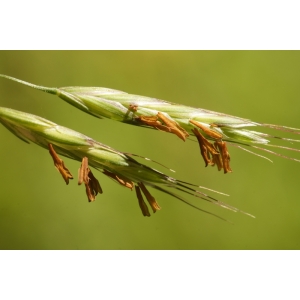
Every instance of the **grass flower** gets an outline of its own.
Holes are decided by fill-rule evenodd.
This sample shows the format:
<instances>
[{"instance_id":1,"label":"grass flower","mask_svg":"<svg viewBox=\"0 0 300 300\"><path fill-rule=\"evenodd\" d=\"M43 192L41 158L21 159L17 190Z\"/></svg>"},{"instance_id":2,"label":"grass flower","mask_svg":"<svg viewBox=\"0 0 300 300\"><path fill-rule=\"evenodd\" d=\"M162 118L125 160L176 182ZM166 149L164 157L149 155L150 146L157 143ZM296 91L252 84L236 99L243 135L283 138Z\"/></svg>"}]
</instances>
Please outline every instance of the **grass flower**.
<instances>
[{"instance_id":1,"label":"grass flower","mask_svg":"<svg viewBox=\"0 0 300 300\"><path fill-rule=\"evenodd\" d=\"M134 159L128 154L121 152L94 140L87 136L67 128L54 123L41 117L8 108L0 107L0 122L10 131L22 140L28 143L32 142L48 150L53 160L55 166L62 176L67 185L73 177L72 173L68 169L58 154L82 162L78 172L78 185L85 184L87 197L89 202L93 202L98 194L103 192L99 182L92 173L90 166L101 172L119 184L131 190L135 189L136 194L140 208L144 216L150 216L149 210L143 197L145 197L154 214L160 207L155 199L150 193L146 187L151 187L172 196L197 209L215 216L224 220L223 218L202 209L186 200L181 196L170 191L169 188L172 188L230 210L237 212L243 212L212 197L204 193L197 190L197 188L201 188L216 192L212 190L178 180L140 163Z\"/></svg>"},{"instance_id":2,"label":"grass flower","mask_svg":"<svg viewBox=\"0 0 300 300\"><path fill-rule=\"evenodd\" d=\"M266 148L267 147L275 147L288 150L300 152L300 150L272 143L270 139L279 139L289 142L300 142L298 140L275 136L262 132L250 130L249 128L258 127L261 129L270 128L277 130L286 131L296 134L300 134L300 129L290 128L289 127L258 123L245 119L224 114L203 109L186 106L148 97L129 94L121 91L106 88L96 87L73 87L51 88L36 85L8 76L0 74L0 76L23 84L48 93L56 95L70 104L90 114L99 118L103 117L122 122L134 125L151 128L171 133L185 141L190 135L196 137L200 148L200 152L206 166L217 166L218 171L222 170L226 173L231 172L230 161L230 155L228 151L227 144L232 145L256 155L271 160L261 155L253 152L244 148L246 146L296 161L300 162L300 160L278 153Z\"/></svg>"}]
</instances>

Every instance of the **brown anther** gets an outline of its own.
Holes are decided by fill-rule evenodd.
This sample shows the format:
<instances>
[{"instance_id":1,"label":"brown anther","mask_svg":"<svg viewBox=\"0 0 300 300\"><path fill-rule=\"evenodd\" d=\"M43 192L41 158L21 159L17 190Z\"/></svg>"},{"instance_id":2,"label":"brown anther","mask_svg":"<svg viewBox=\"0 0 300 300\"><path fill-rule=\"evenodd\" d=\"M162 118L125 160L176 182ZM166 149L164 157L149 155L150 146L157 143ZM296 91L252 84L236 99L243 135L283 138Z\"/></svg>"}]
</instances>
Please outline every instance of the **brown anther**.
<instances>
[{"instance_id":1,"label":"brown anther","mask_svg":"<svg viewBox=\"0 0 300 300\"><path fill-rule=\"evenodd\" d=\"M99 182L94 176L91 170L89 168L89 172L88 175L89 181L87 185L86 186L86 191L89 201L89 202L94 201L98 193L102 194L103 192Z\"/></svg>"},{"instance_id":2,"label":"brown anther","mask_svg":"<svg viewBox=\"0 0 300 300\"><path fill-rule=\"evenodd\" d=\"M213 129L211 129L207 127L196 121L192 120L190 120L190 123L196 126L202 130L206 135L213 139L218 140L222 139L222 134ZM214 127L216 126L211 126Z\"/></svg>"},{"instance_id":3,"label":"brown anther","mask_svg":"<svg viewBox=\"0 0 300 300\"><path fill-rule=\"evenodd\" d=\"M211 138L217 140L213 145L195 128L192 129L192 131L195 135L198 141L200 148L201 154L205 162L206 166L209 164L213 166L216 164L219 171L223 168L225 173L232 172L229 164L230 162L230 156L225 142L222 141L222 135L218 132L205 126L194 120L190 120L190 123L196 126L202 130L205 134ZM214 124L210 124L211 127L218 127ZM210 160L210 154L213 157Z\"/></svg>"},{"instance_id":4,"label":"brown anther","mask_svg":"<svg viewBox=\"0 0 300 300\"><path fill-rule=\"evenodd\" d=\"M157 129L159 129L158 127L162 126L161 122L159 120L158 122L158 117L156 116L144 116L142 115L138 117L135 119L146 125L153 127Z\"/></svg>"},{"instance_id":5,"label":"brown anther","mask_svg":"<svg viewBox=\"0 0 300 300\"><path fill-rule=\"evenodd\" d=\"M142 212L143 216L147 216L150 217L150 213L146 204L144 200L141 192L139 186L135 186L135 189L138 200L139 205Z\"/></svg>"},{"instance_id":6,"label":"brown anther","mask_svg":"<svg viewBox=\"0 0 300 300\"><path fill-rule=\"evenodd\" d=\"M85 157L82 159L82 163L80 168L78 171L78 185L81 185L83 181L84 183L86 188L86 192L88 199L89 203L95 201L95 199L98 193L103 193L103 192L98 180L95 178L91 170L89 169L88 164L88 159L89 158Z\"/></svg>"},{"instance_id":7,"label":"brown anther","mask_svg":"<svg viewBox=\"0 0 300 300\"><path fill-rule=\"evenodd\" d=\"M171 132L176 135L185 142L186 139L189 135L187 131L183 128L175 121L170 119L163 114L159 112L158 112L157 116L161 119L170 131Z\"/></svg>"},{"instance_id":8,"label":"brown anther","mask_svg":"<svg viewBox=\"0 0 300 300\"><path fill-rule=\"evenodd\" d=\"M220 153L216 150L215 146L208 141L196 128L193 128L192 131L195 135L198 141L198 142L200 149L201 154L206 165L207 166L208 164L211 165L217 164L219 170L220 162L219 164L220 158ZM211 157L212 155L212 161L211 159L210 155Z\"/></svg>"},{"instance_id":9,"label":"brown anther","mask_svg":"<svg viewBox=\"0 0 300 300\"><path fill-rule=\"evenodd\" d=\"M103 174L115 180L119 183L127 188L131 189L132 190L134 186L134 183L132 181L125 177L120 175L117 175L113 173L106 170L105 171L104 169Z\"/></svg>"},{"instance_id":10,"label":"brown anther","mask_svg":"<svg viewBox=\"0 0 300 300\"><path fill-rule=\"evenodd\" d=\"M226 143L222 141L218 141L214 143L217 145L217 146L221 154L222 159L223 163L224 173L232 172L232 168L231 170L229 163L230 163L230 157L229 153L227 149Z\"/></svg>"},{"instance_id":11,"label":"brown anther","mask_svg":"<svg viewBox=\"0 0 300 300\"><path fill-rule=\"evenodd\" d=\"M222 157L221 157L220 153L216 155L212 155L212 164L213 162L212 166L217 165L218 171L221 171L223 167Z\"/></svg>"},{"instance_id":12,"label":"brown anther","mask_svg":"<svg viewBox=\"0 0 300 300\"><path fill-rule=\"evenodd\" d=\"M73 177L69 170L68 170L64 164L63 160L59 158L59 157L53 147L52 144L48 144L49 152L52 157L54 164L56 168L60 173L68 186L69 182L69 179L73 179Z\"/></svg>"},{"instance_id":13,"label":"brown anther","mask_svg":"<svg viewBox=\"0 0 300 300\"><path fill-rule=\"evenodd\" d=\"M154 214L156 211L161 209L159 205L156 201L155 199L146 188L144 184L141 182L138 183L139 187L143 190L142 191L146 197L153 211Z\"/></svg>"},{"instance_id":14,"label":"brown anther","mask_svg":"<svg viewBox=\"0 0 300 300\"><path fill-rule=\"evenodd\" d=\"M88 178L88 169L89 171L88 165L88 161L87 157L84 157L82 160L81 166L78 171L78 185L80 185L83 183L81 182L87 183L89 179Z\"/></svg>"},{"instance_id":15,"label":"brown anther","mask_svg":"<svg viewBox=\"0 0 300 300\"><path fill-rule=\"evenodd\" d=\"M146 125L162 131L169 132L174 134L184 141L186 140L186 139L189 135L187 131L183 128L175 121L167 117L163 114L159 112L156 116L145 116L141 115L135 119Z\"/></svg>"}]
</instances>

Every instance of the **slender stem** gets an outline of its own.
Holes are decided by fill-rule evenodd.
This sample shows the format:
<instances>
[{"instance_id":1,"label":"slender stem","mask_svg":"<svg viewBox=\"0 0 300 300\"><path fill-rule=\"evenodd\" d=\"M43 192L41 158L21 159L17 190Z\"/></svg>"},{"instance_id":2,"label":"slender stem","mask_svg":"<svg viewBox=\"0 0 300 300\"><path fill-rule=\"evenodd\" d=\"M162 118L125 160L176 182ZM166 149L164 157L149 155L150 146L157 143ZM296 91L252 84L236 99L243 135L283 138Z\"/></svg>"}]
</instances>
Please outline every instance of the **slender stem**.
<instances>
[{"instance_id":1,"label":"slender stem","mask_svg":"<svg viewBox=\"0 0 300 300\"><path fill-rule=\"evenodd\" d=\"M36 85L19 79L9 76L1 74L0 73L0 77L2 77L10 80L15 81L22 84L33 88L39 90L44 91L44 92L52 94L57 95L58 91L58 89L56 88L50 88Z\"/></svg>"}]
</instances>

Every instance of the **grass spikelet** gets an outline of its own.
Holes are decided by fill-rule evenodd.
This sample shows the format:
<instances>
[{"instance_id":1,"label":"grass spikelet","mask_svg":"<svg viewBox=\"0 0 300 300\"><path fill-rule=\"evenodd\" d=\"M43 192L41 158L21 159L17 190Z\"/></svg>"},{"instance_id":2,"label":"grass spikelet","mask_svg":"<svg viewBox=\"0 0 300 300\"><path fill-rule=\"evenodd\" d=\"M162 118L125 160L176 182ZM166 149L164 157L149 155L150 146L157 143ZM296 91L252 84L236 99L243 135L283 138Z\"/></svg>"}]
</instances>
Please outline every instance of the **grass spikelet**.
<instances>
[{"instance_id":1,"label":"grass spikelet","mask_svg":"<svg viewBox=\"0 0 300 300\"><path fill-rule=\"evenodd\" d=\"M190 136L196 137L200 148L200 152L206 166L217 166L218 171L222 170L226 173L230 173L232 170L230 166L230 156L227 145L232 145L237 146L242 149L259 157L265 157L252 151L246 149L243 147L251 147L260 151L264 151L270 154L300 162L300 160L268 149L266 147L272 147L282 150L287 150L300 152L298 148L276 145L271 141L275 139L285 142L300 142L300 140L268 134L264 132L255 131L248 129L257 127L263 130L267 128L279 131L295 134L300 134L300 129L283 126L253 122L249 120L225 114L198 108L186 106L148 97L135 95L112 89L97 87L74 87L50 88L36 85L5 75L0 76L48 93L56 95L65 101L85 112L99 118L108 118L113 120L138 126L150 128L171 133L175 135L184 141Z\"/></svg>"}]
</instances>

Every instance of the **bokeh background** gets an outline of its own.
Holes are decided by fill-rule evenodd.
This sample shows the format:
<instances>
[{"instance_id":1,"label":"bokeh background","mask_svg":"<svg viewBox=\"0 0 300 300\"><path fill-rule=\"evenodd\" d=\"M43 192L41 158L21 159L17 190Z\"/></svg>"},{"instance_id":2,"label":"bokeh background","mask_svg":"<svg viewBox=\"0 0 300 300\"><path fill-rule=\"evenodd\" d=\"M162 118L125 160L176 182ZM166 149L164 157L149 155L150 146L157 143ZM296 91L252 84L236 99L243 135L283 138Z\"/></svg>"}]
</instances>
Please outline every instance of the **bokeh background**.
<instances>
[{"instance_id":1,"label":"bokeh background","mask_svg":"<svg viewBox=\"0 0 300 300\"><path fill-rule=\"evenodd\" d=\"M234 222L232 225L196 210L167 195L155 190L150 190L163 209L148 219L142 216L134 193L120 186L100 173L94 172L104 190L94 203L87 203L84 186L78 186L75 179L67 187L55 168L51 158L45 150L35 145L23 143L0 125L0 155L1 159L0 186L0 249L300 249L300 216L299 163L269 155L273 163L247 153L236 148L230 147L232 173L225 175L211 167L205 168L197 144L191 141L183 142L173 135L149 129L144 129L107 120L100 120L83 113L54 96L37 91L0 77L0 105L39 115L59 124L66 126L90 136L121 151L135 153L158 161L176 170L175 175L153 164L149 165L177 178L228 193L230 197L217 196L219 199L255 215L256 219L222 209L187 196L187 199ZM101 86L226 113L250 119L254 121L300 127L300 52L296 51L0 51L0 73L45 86ZM64 158L65 163L72 173L76 174L80 163ZM289 155L300 158L295 152Z\"/></svg>"}]
</instances>

